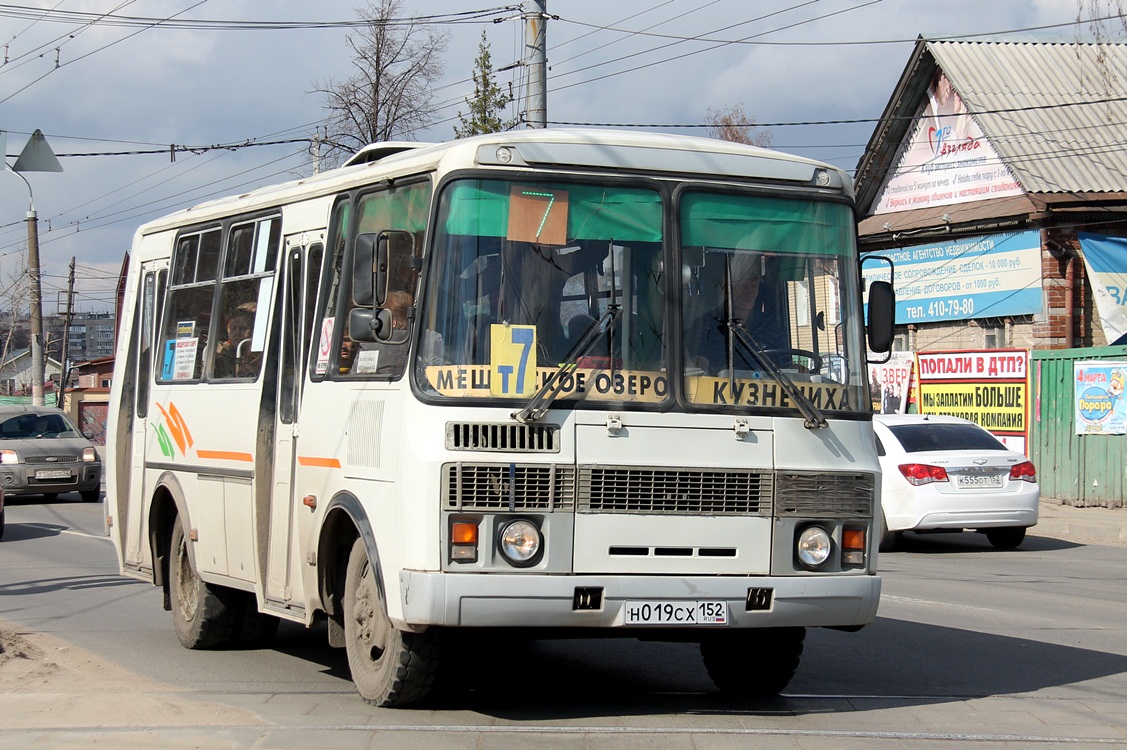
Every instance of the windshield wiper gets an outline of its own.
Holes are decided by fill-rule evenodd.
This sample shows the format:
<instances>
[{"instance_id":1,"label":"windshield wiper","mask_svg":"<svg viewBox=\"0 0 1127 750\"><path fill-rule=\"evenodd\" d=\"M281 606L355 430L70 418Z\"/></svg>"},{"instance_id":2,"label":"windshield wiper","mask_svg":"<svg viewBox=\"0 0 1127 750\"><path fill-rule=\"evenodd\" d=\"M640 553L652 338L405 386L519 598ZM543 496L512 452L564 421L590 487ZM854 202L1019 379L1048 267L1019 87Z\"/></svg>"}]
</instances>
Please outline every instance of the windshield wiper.
<instances>
[{"instance_id":1,"label":"windshield wiper","mask_svg":"<svg viewBox=\"0 0 1127 750\"><path fill-rule=\"evenodd\" d=\"M783 389L795 404L804 418L804 426L808 429L824 428L828 426L827 420L821 411L783 370L767 355L766 351L747 330L739 319L731 318L727 324L728 330L733 334L732 339L737 340L762 366L767 373L783 387ZM730 356L730 380L734 383L735 377L734 358Z\"/></svg>"},{"instance_id":2,"label":"windshield wiper","mask_svg":"<svg viewBox=\"0 0 1127 750\"><path fill-rule=\"evenodd\" d=\"M517 421L524 424L536 421L544 415L558 394L554 386L563 374L576 370L578 359L587 354L597 341L612 328L614 321L621 313L621 307L613 303L602 316L590 324L576 343L566 355L560 365L535 393L524 408L510 415ZM611 351L612 366L613 368L613 351Z\"/></svg>"}]
</instances>

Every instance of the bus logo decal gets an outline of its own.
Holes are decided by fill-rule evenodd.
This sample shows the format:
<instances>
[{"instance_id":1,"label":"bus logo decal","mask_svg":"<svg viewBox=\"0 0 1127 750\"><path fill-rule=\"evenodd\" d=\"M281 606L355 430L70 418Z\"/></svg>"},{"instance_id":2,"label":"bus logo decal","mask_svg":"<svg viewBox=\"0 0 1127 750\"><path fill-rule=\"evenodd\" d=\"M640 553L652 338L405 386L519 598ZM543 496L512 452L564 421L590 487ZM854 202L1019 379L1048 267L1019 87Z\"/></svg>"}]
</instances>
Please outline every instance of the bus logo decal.
<instances>
[{"instance_id":1,"label":"bus logo decal","mask_svg":"<svg viewBox=\"0 0 1127 750\"><path fill-rule=\"evenodd\" d=\"M155 404L164 417L168 432L180 451L181 455L186 455L188 450L193 444L193 439L185 421L177 408L170 402L167 410L159 402ZM164 429L165 425L158 425L156 430L162 453L169 458L175 458L175 451Z\"/></svg>"}]
</instances>

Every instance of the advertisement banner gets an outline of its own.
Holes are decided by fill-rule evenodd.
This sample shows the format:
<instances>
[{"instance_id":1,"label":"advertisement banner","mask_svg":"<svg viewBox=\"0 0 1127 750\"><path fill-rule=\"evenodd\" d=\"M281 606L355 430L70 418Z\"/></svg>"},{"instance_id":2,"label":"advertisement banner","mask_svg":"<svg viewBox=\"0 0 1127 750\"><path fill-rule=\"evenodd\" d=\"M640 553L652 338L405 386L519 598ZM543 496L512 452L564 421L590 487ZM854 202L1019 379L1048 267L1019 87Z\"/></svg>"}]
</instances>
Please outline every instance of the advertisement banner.
<instances>
[{"instance_id":1,"label":"advertisement banner","mask_svg":"<svg viewBox=\"0 0 1127 750\"><path fill-rule=\"evenodd\" d=\"M993 198L1022 195L1023 191L1013 174L1001 160L941 70L930 85L927 99L917 114L917 124L902 146L895 169L884 186L874 212L878 214L963 203Z\"/></svg>"},{"instance_id":2,"label":"advertisement banner","mask_svg":"<svg viewBox=\"0 0 1127 750\"><path fill-rule=\"evenodd\" d=\"M1042 310L1040 258L1041 254L1040 233L1036 230L973 237L927 245L914 246L878 253L891 259L895 270L893 281L896 297L896 323L916 323L963 320L974 318L1035 314ZM864 266L863 273L867 284L875 280L890 280L887 264Z\"/></svg>"},{"instance_id":3,"label":"advertisement banner","mask_svg":"<svg viewBox=\"0 0 1127 750\"><path fill-rule=\"evenodd\" d=\"M1084 233L1078 233L1081 249L1092 285L1094 297L1100 317L1100 323L1109 345L1127 344L1127 238L1122 238Z\"/></svg>"},{"instance_id":4,"label":"advertisement banner","mask_svg":"<svg viewBox=\"0 0 1127 750\"><path fill-rule=\"evenodd\" d=\"M1075 408L1076 435L1127 435L1127 401L1124 397L1124 388L1127 377L1127 361L1089 361L1074 363Z\"/></svg>"},{"instance_id":5,"label":"advertisement banner","mask_svg":"<svg viewBox=\"0 0 1127 750\"><path fill-rule=\"evenodd\" d=\"M880 364L868 363L869 379L872 407L875 412L884 414L897 413L906 413L912 382L912 374L914 367L915 356L913 352L895 351L888 362Z\"/></svg>"},{"instance_id":6,"label":"advertisement banner","mask_svg":"<svg viewBox=\"0 0 1127 750\"><path fill-rule=\"evenodd\" d=\"M964 418L976 423L997 436L1010 449L1025 453L1029 427L1028 349L938 352L922 352L917 355L917 371L919 395L918 408L920 413L942 414Z\"/></svg>"}]
</instances>

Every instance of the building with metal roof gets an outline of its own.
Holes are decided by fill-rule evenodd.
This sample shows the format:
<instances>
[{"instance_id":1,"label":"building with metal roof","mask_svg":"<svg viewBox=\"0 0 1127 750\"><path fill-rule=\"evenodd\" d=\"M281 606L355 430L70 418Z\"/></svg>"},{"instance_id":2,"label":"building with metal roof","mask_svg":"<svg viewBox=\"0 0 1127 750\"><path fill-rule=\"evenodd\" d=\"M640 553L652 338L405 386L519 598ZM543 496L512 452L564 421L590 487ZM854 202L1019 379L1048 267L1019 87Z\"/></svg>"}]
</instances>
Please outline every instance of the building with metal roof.
<instances>
[{"instance_id":1,"label":"building with metal roof","mask_svg":"<svg viewBox=\"0 0 1127 750\"><path fill-rule=\"evenodd\" d=\"M1047 349L1105 345L1127 340L1127 241L1127 206L1127 44L952 42L920 39L915 47L857 167L855 179L863 250L894 259L902 346L908 350L1014 347ZM1098 261L1095 243L1103 243Z\"/></svg>"}]
</instances>

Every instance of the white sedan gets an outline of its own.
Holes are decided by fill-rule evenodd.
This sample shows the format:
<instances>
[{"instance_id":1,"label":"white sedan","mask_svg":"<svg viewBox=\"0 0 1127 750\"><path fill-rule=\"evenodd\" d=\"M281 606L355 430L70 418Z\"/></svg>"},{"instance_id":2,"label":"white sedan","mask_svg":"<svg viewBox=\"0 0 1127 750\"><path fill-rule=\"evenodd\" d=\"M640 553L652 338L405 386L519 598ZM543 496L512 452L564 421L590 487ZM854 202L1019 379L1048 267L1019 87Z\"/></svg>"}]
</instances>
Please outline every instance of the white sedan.
<instances>
[{"instance_id":1,"label":"white sedan","mask_svg":"<svg viewBox=\"0 0 1127 750\"><path fill-rule=\"evenodd\" d=\"M1033 463L1022 454L1006 448L994 435L970 421L949 416L909 414L874 415L878 454L883 476L881 498L884 520L879 550L888 551L895 547L901 531L934 532L973 530L985 533L990 543L998 549L1013 549L1023 542L1027 528L1037 524L1040 492Z\"/></svg>"}]
</instances>

